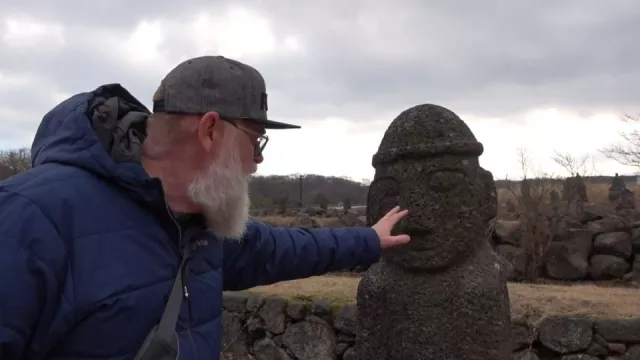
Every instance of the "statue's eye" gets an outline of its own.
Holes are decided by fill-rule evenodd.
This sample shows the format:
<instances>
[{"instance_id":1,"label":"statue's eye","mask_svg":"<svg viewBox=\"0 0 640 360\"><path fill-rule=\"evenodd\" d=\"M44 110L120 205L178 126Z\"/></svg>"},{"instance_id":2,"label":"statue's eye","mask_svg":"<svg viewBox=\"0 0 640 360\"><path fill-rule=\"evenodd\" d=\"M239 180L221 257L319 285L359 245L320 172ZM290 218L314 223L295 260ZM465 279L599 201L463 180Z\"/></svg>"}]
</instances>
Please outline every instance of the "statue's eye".
<instances>
[{"instance_id":1,"label":"statue's eye","mask_svg":"<svg viewBox=\"0 0 640 360\"><path fill-rule=\"evenodd\" d=\"M375 180L370 184L367 203L368 222L372 224L376 222L390 210L399 204L400 190L400 184L394 177L383 177Z\"/></svg>"},{"instance_id":2,"label":"statue's eye","mask_svg":"<svg viewBox=\"0 0 640 360\"><path fill-rule=\"evenodd\" d=\"M376 195L376 197L383 198L396 198L399 194L400 190L398 181L394 178L387 177L378 179L371 183L370 188L370 192L374 192Z\"/></svg>"},{"instance_id":3,"label":"statue's eye","mask_svg":"<svg viewBox=\"0 0 640 360\"><path fill-rule=\"evenodd\" d=\"M429 175L428 182L429 188L437 192L449 192L457 188L466 183L467 179L466 175L463 171L451 170L441 171L435 172Z\"/></svg>"}]
</instances>

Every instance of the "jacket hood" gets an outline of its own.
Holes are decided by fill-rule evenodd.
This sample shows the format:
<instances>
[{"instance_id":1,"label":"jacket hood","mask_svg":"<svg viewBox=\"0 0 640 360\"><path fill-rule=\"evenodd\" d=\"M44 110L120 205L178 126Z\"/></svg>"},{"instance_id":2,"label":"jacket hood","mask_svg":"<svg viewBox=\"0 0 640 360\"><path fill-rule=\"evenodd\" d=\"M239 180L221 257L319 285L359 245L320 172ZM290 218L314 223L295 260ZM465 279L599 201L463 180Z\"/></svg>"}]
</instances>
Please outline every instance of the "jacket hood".
<instances>
[{"instance_id":1,"label":"jacket hood","mask_svg":"<svg viewBox=\"0 0 640 360\"><path fill-rule=\"evenodd\" d=\"M31 150L33 167L41 166L50 163L56 163L80 168L106 180L110 183L123 188L135 197L146 202L156 202L162 198L162 189L159 179L149 177L140 164L141 146L146 136L146 121L151 112L125 89L119 84L108 84L99 87L94 91L77 94L59 104L45 115L36 133Z\"/></svg>"}]
</instances>

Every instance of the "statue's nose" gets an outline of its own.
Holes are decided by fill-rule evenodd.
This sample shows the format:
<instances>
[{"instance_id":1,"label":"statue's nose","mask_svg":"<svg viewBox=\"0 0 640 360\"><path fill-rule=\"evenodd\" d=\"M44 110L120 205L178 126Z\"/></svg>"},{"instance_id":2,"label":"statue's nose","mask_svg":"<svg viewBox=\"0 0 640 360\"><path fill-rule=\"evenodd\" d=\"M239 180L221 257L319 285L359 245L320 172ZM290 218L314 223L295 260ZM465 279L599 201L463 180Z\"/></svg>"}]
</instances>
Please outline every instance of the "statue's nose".
<instances>
[{"instance_id":1,"label":"statue's nose","mask_svg":"<svg viewBox=\"0 0 640 360\"><path fill-rule=\"evenodd\" d=\"M430 190L438 192L449 192L463 185L466 181L466 177L464 173L460 171L440 171L430 175L428 183Z\"/></svg>"}]
</instances>

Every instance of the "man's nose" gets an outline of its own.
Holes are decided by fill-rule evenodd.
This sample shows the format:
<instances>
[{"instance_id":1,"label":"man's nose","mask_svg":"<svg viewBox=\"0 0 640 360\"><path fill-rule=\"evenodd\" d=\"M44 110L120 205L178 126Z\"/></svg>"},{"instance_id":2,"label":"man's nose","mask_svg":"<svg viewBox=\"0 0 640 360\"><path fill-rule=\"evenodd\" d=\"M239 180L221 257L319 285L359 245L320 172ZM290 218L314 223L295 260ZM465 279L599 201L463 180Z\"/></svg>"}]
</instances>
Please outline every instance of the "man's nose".
<instances>
[{"instance_id":1,"label":"man's nose","mask_svg":"<svg viewBox=\"0 0 640 360\"><path fill-rule=\"evenodd\" d=\"M254 163L256 164L260 164L262 163L264 159L263 155L258 155L254 157Z\"/></svg>"}]
</instances>

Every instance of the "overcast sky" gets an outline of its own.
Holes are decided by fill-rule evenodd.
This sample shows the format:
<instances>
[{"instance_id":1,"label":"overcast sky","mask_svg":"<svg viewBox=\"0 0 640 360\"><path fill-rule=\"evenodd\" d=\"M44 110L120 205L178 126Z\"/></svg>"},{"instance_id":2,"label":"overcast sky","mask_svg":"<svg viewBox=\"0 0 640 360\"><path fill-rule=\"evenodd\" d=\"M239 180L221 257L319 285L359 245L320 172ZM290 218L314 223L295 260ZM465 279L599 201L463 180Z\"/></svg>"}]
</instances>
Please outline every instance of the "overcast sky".
<instances>
[{"instance_id":1,"label":"overcast sky","mask_svg":"<svg viewBox=\"0 0 640 360\"><path fill-rule=\"evenodd\" d=\"M389 0L314 1L257 0L213 1L125 0L100 1L42 0L0 1L0 148L29 146L42 116L58 102L73 94L92 90L105 83L121 83L149 107L152 94L166 72L186 58L207 54L220 54L255 66L265 77L269 95L269 117L301 124L302 130L272 131L260 174L314 173L365 178L372 178L371 159L388 124L404 109L420 103L434 103L450 108L466 121L486 148L480 162L498 178L522 176L515 149L528 148L532 168L565 175L550 159L555 150L577 156L593 153L603 174L634 172L599 157L596 150L619 140L619 133L631 125L620 121L623 114L639 114L640 54L640 0L572 0L543 2L496 0L473 1Z\"/></svg>"}]
</instances>

